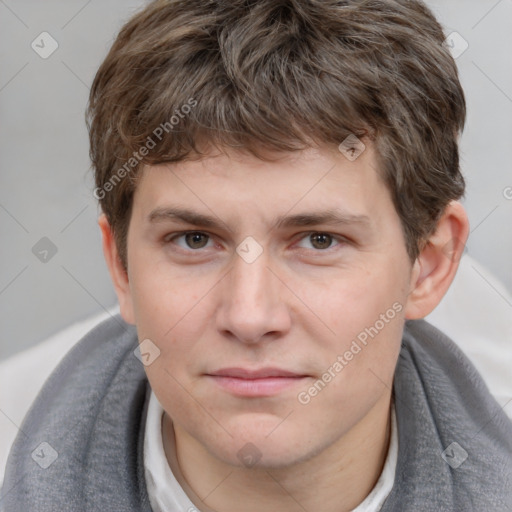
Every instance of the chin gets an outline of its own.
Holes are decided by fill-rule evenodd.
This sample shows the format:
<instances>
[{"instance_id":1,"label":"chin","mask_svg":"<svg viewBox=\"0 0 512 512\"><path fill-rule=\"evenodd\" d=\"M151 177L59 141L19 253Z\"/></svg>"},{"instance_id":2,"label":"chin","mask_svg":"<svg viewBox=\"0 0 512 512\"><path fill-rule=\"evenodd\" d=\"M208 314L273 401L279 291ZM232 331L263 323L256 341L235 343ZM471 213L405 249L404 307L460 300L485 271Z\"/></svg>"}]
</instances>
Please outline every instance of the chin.
<instances>
[{"instance_id":1,"label":"chin","mask_svg":"<svg viewBox=\"0 0 512 512\"><path fill-rule=\"evenodd\" d=\"M248 428L244 429L244 435L236 434L232 431L233 437L226 440L226 444L207 447L209 451L217 458L230 465L240 468L255 469L283 469L298 464L311 458L321 451L321 447L312 446L304 432L297 433L283 428L278 435L275 421L272 427L262 430Z\"/></svg>"}]
</instances>

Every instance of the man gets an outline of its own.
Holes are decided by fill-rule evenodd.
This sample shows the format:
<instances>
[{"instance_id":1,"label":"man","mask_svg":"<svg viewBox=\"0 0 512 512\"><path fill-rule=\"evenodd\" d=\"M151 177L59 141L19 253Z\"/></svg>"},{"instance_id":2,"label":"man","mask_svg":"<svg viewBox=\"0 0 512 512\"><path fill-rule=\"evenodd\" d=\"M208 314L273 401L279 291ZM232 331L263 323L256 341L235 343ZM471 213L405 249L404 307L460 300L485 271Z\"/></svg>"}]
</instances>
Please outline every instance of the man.
<instances>
[{"instance_id":1,"label":"man","mask_svg":"<svg viewBox=\"0 0 512 512\"><path fill-rule=\"evenodd\" d=\"M6 477L5 510L49 510L350 511L512 510L512 426L473 367L449 339L421 319L435 308L451 284L468 234L468 220L459 200L465 190L456 145L465 120L465 102L453 59L444 45L442 28L421 1L343 1L281 0L185 1L153 1L124 26L93 81L89 109L89 128L104 251L122 313L91 331L56 370L37 399L12 450Z\"/></svg>"}]
</instances>

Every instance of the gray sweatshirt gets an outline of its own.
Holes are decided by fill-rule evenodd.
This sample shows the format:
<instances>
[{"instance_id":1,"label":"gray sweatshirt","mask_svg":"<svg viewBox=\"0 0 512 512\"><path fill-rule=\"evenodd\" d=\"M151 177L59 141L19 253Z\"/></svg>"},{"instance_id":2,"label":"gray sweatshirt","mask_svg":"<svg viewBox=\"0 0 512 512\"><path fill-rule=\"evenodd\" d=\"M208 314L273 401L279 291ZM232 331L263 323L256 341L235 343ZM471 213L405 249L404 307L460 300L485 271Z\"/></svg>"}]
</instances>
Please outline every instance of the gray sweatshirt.
<instances>
[{"instance_id":1,"label":"gray sweatshirt","mask_svg":"<svg viewBox=\"0 0 512 512\"><path fill-rule=\"evenodd\" d=\"M133 352L137 346L136 331L117 315L93 329L71 350L46 382L24 420L8 459L4 484L0 496L0 510L7 512L151 512L144 476L143 453L144 428L150 388L142 365ZM398 427L399 449L394 486L380 512L489 512L512 512L512 423L491 395L476 369L452 341L424 320L406 322L394 383L394 393Z\"/></svg>"}]
</instances>

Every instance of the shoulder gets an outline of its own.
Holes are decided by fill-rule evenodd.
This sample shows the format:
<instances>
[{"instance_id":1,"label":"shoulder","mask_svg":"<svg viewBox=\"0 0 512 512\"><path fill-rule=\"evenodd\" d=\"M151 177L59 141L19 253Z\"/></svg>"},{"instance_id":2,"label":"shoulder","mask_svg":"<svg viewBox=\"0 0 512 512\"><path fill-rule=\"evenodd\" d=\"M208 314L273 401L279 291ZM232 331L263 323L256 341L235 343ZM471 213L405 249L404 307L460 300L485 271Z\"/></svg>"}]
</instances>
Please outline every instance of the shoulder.
<instances>
[{"instance_id":1,"label":"shoulder","mask_svg":"<svg viewBox=\"0 0 512 512\"><path fill-rule=\"evenodd\" d=\"M407 320L405 326L402 341L402 349L400 355L401 363L408 366L412 364L420 370L424 371L428 370L436 372L441 372L452 380L472 381L475 386L483 389L487 388L481 376L469 359L453 340L440 330L424 320Z\"/></svg>"},{"instance_id":2,"label":"shoulder","mask_svg":"<svg viewBox=\"0 0 512 512\"><path fill-rule=\"evenodd\" d=\"M81 510L84 505L79 495L86 489L91 510L100 510L91 504L98 500L137 501L136 490L142 486L138 470L140 454L136 448L140 443L148 386L143 365L134 352L138 346L136 331L117 315L103 322L86 334L68 353L50 376L32 405L22 424L9 456L3 492L8 492L9 486L15 485L17 490L10 493L6 503L13 506L23 504L24 509L34 509L36 502L40 510ZM44 461L44 467L37 463Z\"/></svg>"},{"instance_id":3,"label":"shoulder","mask_svg":"<svg viewBox=\"0 0 512 512\"><path fill-rule=\"evenodd\" d=\"M413 385L421 388L421 394L428 398L428 403L440 412L444 410L444 417L450 418L448 411L453 411L452 418L466 421L465 427L471 425L478 430L486 420L492 419L491 425L486 426L492 430L494 427L509 434L504 440L512 454L512 423L490 392L482 376L457 344L441 331L424 320L406 321L402 342L402 346L395 374L395 386Z\"/></svg>"},{"instance_id":4,"label":"shoulder","mask_svg":"<svg viewBox=\"0 0 512 512\"><path fill-rule=\"evenodd\" d=\"M394 491L388 503L392 508L398 503L406 509L422 510L426 499L443 510L484 510L491 506L500 507L512 501L512 423L492 396L478 371L453 341L424 320L406 321L399 358L395 373L394 390L399 438L399 456Z\"/></svg>"}]
</instances>

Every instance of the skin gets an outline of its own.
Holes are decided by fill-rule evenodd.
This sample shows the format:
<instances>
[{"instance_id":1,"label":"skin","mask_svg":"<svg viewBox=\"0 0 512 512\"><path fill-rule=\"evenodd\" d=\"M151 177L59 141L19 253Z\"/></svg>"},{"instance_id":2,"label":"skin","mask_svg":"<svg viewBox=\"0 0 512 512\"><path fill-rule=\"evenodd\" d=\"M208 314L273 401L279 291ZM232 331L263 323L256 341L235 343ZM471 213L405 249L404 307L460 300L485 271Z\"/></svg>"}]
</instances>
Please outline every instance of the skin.
<instances>
[{"instance_id":1,"label":"skin","mask_svg":"<svg viewBox=\"0 0 512 512\"><path fill-rule=\"evenodd\" d=\"M334 148L322 147L278 155L270 162L232 151L214 152L206 159L146 167L135 193L128 235L128 271L124 270L106 217L100 216L104 252L125 321L136 326L140 342L148 338L160 349L160 355L146 370L151 387L165 410L163 425L164 446L171 467L199 510L212 509L221 512L269 510L294 511L304 510L349 511L364 501L380 476L389 445L391 389L405 318L423 318L435 308L453 280L468 232L468 219L459 202L450 203L428 243L413 264L408 257L401 225L389 192L376 172L376 156L371 143L353 163ZM237 396L219 386L208 374L225 367L261 368L269 366L283 368L305 376L272 396L257 397ZM397 302L402 310L306 405L296 398L301 391L308 390L351 345L352 341ZM366 217L366 222L325 223L284 227L275 225L277 217L330 210ZM207 227L160 217L152 223L148 217L156 208L181 207L214 217L219 227ZM264 251L250 264L235 250L250 235ZM248 468L237 454L248 443L253 443L261 457L255 465ZM178 234L186 230L205 234L190 240ZM169 456L175 442L176 460Z\"/></svg>"}]
</instances>

